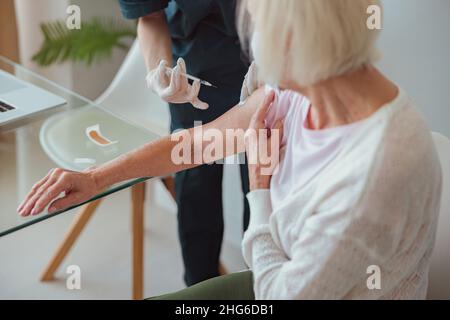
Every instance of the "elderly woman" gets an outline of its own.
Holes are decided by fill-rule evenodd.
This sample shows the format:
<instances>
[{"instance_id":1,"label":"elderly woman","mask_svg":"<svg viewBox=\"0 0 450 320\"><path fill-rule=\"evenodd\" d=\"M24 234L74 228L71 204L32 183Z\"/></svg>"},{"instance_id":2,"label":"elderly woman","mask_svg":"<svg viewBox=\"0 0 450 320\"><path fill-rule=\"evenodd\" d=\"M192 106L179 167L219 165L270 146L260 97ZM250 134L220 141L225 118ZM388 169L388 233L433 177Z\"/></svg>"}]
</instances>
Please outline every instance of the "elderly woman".
<instances>
[{"instance_id":1,"label":"elderly woman","mask_svg":"<svg viewBox=\"0 0 450 320\"><path fill-rule=\"evenodd\" d=\"M427 291L427 277L436 229L441 189L441 169L429 131L422 117L404 92L382 75L373 65L377 55L375 47L378 31L369 29L366 25L368 6L380 5L378 0L258 0L243 1L241 19L241 36L248 34L243 26L250 26L252 49L261 79L281 89L273 91L267 87L256 90L242 106L238 106L219 119L204 126L203 131L210 130L245 129L258 135L247 135L246 146L241 142L225 155L268 147L261 137L268 139L271 147L280 142L279 163L272 172L259 156L249 166L251 192L247 195L251 205L251 222L243 241L244 257L251 270L210 280L164 298L269 299L424 299ZM89 198L111 184L136 177L165 175L195 166L188 164L174 164L171 158L172 150L177 144L177 139L166 137L98 168L79 173L56 169L36 185L19 208L21 215L38 214L51 202L50 213ZM193 130L185 132L192 134L192 157L199 152L198 144L209 145ZM64 190L65 197L52 202Z\"/></svg>"}]
</instances>

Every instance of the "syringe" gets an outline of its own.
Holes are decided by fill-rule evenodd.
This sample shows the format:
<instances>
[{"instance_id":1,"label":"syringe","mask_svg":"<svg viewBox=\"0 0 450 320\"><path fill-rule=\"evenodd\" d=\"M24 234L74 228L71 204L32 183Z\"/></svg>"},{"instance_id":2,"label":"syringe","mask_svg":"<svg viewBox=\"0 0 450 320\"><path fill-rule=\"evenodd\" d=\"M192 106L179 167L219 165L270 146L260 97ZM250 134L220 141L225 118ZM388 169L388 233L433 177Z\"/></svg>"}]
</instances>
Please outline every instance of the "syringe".
<instances>
[{"instance_id":1,"label":"syringe","mask_svg":"<svg viewBox=\"0 0 450 320\"><path fill-rule=\"evenodd\" d=\"M193 81L199 81L200 83L201 84L209 87L218 88L218 87L205 80L203 80L194 76L184 73L180 73L180 75L185 77ZM166 67L167 73L170 76L172 73L173 69Z\"/></svg>"}]
</instances>

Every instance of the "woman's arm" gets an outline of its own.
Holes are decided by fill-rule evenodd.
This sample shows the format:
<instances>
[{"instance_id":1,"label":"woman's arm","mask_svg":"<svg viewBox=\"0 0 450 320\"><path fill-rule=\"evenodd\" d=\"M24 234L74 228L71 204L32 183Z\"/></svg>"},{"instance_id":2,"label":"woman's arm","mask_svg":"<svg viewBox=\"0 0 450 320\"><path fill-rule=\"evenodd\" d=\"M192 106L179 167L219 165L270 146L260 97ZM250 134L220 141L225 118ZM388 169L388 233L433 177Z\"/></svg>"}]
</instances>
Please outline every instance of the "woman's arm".
<instances>
[{"instance_id":1,"label":"woman's arm","mask_svg":"<svg viewBox=\"0 0 450 320\"><path fill-rule=\"evenodd\" d=\"M211 129L222 134L222 146L224 153L219 157L208 159L208 162L216 161L228 156L245 151L245 144L244 139L235 139L235 149L227 148L227 130L233 130L240 131L239 135L244 135L253 114L264 99L264 89L260 89L249 98L244 106L234 108L216 120L202 127L203 135L197 133L201 130L189 129L147 144L110 162L98 167L81 173L58 169L54 169L44 178L35 184L18 209L19 214L23 216L36 215L42 212L48 204L52 202L48 212L55 212L78 203L84 202L96 195L109 186L119 182L141 177L151 177L162 176L189 169L206 163L202 157L194 157L212 142L204 141L204 137ZM176 164L172 158L172 151L179 143L179 136L190 136L191 161L184 164ZM64 197L54 201L62 192L66 192Z\"/></svg>"},{"instance_id":2,"label":"woman's arm","mask_svg":"<svg viewBox=\"0 0 450 320\"><path fill-rule=\"evenodd\" d=\"M200 130L190 129L179 132L147 144L136 150L122 156L94 170L93 175L99 188L103 188L122 181L142 177L146 177L163 176L193 168L206 163L203 158L201 153L210 142L204 141L204 137L210 129L221 133L223 138L222 150L224 150L224 157L216 157L211 161L217 161L234 154L240 153L245 151L245 146L243 139L237 139L234 150L230 150L226 148L227 138L227 130L232 130L245 132L248 127L251 118L264 97L264 90L258 90L246 103L244 106L236 106L222 116L210 123L202 126ZM184 164L176 164L172 158L172 149L179 144L181 136L187 136L191 137L191 160ZM195 163L194 158L199 159L203 159L201 163ZM202 135L197 133L202 131Z\"/></svg>"}]
</instances>

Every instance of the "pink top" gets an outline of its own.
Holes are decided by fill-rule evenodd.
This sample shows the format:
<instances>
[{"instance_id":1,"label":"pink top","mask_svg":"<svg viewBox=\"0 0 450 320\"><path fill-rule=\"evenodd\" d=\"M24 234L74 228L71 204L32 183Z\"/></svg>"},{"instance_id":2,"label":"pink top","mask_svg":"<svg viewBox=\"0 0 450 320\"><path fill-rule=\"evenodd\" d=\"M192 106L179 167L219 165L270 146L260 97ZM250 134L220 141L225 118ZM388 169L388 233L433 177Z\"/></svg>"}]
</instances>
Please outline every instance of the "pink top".
<instances>
[{"instance_id":1,"label":"pink top","mask_svg":"<svg viewBox=\"0 0 450 320\"><path fill-rule=\"evenodd\" d=\"M306 128L305 124L310 108L310 103L307 98L293 91L287 91L275 90L276 94L275 102L273 103L266 119L268 128L272 128L279 119L284 119L284 133L281 152L280 150L280 164L278 170L274 175L271 182L271 197L273 209L276 210L291 193L295 193L310 181L330 163L338 155L342 148L345 137L355 131L364 121L358 122L348 125L322 130L311 130ZM266 91L273 90L267 86Z\"/></svg>"}]
</instances>

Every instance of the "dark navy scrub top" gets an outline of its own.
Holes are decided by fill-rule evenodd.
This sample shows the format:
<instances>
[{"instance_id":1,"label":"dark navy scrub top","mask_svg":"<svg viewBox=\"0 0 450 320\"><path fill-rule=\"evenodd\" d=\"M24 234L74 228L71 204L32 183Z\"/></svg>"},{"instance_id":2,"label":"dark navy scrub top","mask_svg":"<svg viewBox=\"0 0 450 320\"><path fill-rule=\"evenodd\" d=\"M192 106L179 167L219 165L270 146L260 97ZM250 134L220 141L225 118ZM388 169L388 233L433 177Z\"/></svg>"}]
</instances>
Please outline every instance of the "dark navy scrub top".
<instances>
[{"instance_id":1,"label":"dark navy scrub top","mask_svg":"<svg viewBox=\"0 0 450 320\"><path fill-rule=\"evenodd\" d=\"M181 56L185 59L187 65L188 73L202 78L218 85L241 85L248 68L248 61L242 53L236 29L236 0L119 0L122 12L125 18L136 19L161 10L165 10L173 43L173 50L174 62Z\"/></svg>"}]
</instances>

